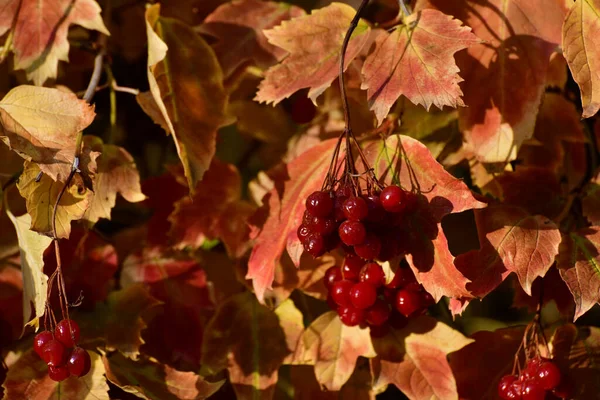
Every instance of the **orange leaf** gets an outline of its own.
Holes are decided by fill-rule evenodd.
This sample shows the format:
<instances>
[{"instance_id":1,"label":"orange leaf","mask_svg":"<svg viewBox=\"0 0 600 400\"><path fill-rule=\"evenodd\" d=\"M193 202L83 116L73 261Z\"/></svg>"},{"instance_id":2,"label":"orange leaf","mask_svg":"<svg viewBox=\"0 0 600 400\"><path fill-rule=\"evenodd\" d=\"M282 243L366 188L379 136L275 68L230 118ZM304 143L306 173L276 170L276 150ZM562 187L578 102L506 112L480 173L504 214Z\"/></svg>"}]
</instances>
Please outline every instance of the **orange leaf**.
<instances>
[{"instance_id":1,"label":"orange leaf","mask_svg":"<svg viewBox=\"0 0 600 400\"><path fill-rule=\"evenodd\" d=\"M574 3L564 22L562 39L563 51L574 80L579 85L583 110L582 117L587 119L597 113L600 108L600 52L596 43L600 30L600 0L582 0Z\"/></svg>"},{"instance_id":2,"label":"orange leaf","mask_svg":"<svg viewBox=\"0 0 600 400\"><path fill-rule=\"evenodd\" d=\"M266 289L272 288L275 268L280 259L285 247L297 266L301 252L296 251L301 245L296 233L302 219L305 201L309 194L320 189L330 163L333 150L337 140L333 139L313 147L286 165L287 169L286 177L281 181L277 182L265 199L265 204L257 212L254 218L251 234L255 242L248 264L248 271L246 279L252 279L254 289L259 301L263 302ZM258 217L267 216L263 221L257 221Z\"/></svg>"},{"instance_id":3,"label":"orange leaf","mask_svg":"<svg viewBox=\"0 0 600 400\"><path fill-rule=\"evenodd\" d=\"M456 65L453 56L457 52L479 42L469 27L462 26L461 22L436 10L424 10L412 14L404 19L404 24L398 27L390 34L384 31L379 34L375 42L375 49L366 59L362 70L364 81L360 88L366 89L371 110L375 112L380 125L395 102L402 93L415 104L422 104L428 111L432 104L441 109L445 106L465 106L460 97L462 92L457 84L463 80L458 76L459 69Z\"/></svg>"},{"instance_id":4,"label":"orange leaf","mask_svg":"<svg viewBox=\"0 0 600 400\"><path fill-rule=\"evenodd\" d=\"M281 48L290 53L280 64L269 69L260 85L255 99L256 101L276 104L302 88L310 88L308 95L313 101L327 88L338 75L340 55L343 38L355 13L353 8L345 4L335 2L330 5L315 11L310 15L296 18L290 21L285 21L279 26L264 32L270 43ZM368 40L370 29L366 22L361 20L351 37L345 57L345 67L347 68Z\"/></svg>"},{"instance_id":5,"label":"orange leaf","mask_svg":"<svg viewBox=\"0 0 600 400\"><path fill-rule=\"evenodd\" d=\"M24 69L28 79L32 79L36 85L41 85L49 78L56 78L57 74L58 61L68 61L69 43L67 39L68 29L71 24L76 24L88 29L96 30L104 34L109 35L100 15L100 6L93 0L9 0L2 5L2 20L0 24L0 36L8 30L15 17L13 36L13 50L15 54L15 69Z\"/></svg>"}]
</instances>

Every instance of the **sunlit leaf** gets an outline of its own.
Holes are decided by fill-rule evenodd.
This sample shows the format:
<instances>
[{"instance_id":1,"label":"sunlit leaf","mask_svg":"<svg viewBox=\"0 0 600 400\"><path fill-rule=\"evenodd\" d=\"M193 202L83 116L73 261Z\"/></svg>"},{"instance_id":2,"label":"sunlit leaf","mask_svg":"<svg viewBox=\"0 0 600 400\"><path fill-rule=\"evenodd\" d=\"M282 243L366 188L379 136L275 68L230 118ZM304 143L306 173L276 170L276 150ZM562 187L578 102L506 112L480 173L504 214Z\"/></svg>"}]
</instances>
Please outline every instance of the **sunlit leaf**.
<instances>
[{"instance_id":1,"label":"sunlit leaf","mask_svg":"<svg viewBox=\"0 0 600 400\"><path fill-rule=\"evenodd\" d=\"M193 194L197 183L205 173L215 152L216 142L216 131L223 122L227 95L223 87L223 74L213 51L207 43L190 27L175 19L160 17L160 5L154 5L146 10L146 23L148 39L148 78L153 99L156 104L148 104L147 97L137 97L144 110L157 106L160 111L168 133L173 135L178 154L184 168L190 190Z\"/></svg>"},{"instance_id":2,"label":"sunlit leaf","mask_svg":"<svg viewBox=\"0 0 600 400\"><path fill-rule=\"evenodd\" d=\"M339 63L342 41L351 21L355 14L355 10L349 5L334 2L330 5L315 11L310 15L295 18L290 21L285 21L280 25L264 32L270 43L283 49L290 54L280 64L270 68L265 74L265 78L261 83L255 99L256 101L276 104L300 89L310 88L308 95L313 101L328 88L339 73ZM359 53L368 40L370 29L366 22L361 20L352 35L345 56L345 63L346 69Z\"/></svg>"},{"instance_id":3,"label":"sunlit leaf","mask_svg":"<svg viewBox=\"0 0 600 400\"><path fill-rule=\"evenodd\" d=\"M600 0L582 0L573 3L571 9L564 20L562 42L563 51L573 78L579 86L581 93L581 98L583 111L582 116L586 118L593 116L600 108L600 77L598 73L600 66L600 52L594 43L600 32Z\"/></svg>"},{"instance_id":4,"label":"sunlit leaf","mask_svg":"<svg viewBox=\"0 0 600 400\"><path fill-rule=\"evenodd\" d=\"M374 110L380 125L400 95L404 95L415 104L423 105L428 111L432 104L441 109L445 106L455 107L464 105L461 98L462 92L457 84L463 80L458 76L459 69L455 63L453 55L457 52L479 42L469 27L462 26L461 22L436 10L422 10L404 18L403 23L389 34L385 31L380 32L375 42L375 48L365 61L362 71L365 78L361 88L368 90L367 94L371 110Z\"/></svg>"},{"instance_id":5,"label":"sunlit leaf","mask_svg":"<svg viewBox=\"0 0 600 400\"><path fill-rule=\"evenodd\" d=\"M56 78L57 74L58 61L68 61L69 45L67 38L69 26L75 24L109 35L100 14L100 6L93 0L21 0L7 0L2 3L2 22L0 22L0 36L6 32L14 21L12 44L15 55L15 69L24 69L27 74L27 78L33 80L36 85L41 85L49 78Z\"/></svg>"},{"instance_id":6,"label":"sunlit leaf","mask_svg":"<svg viewBox=\"0 0 600 400\"><path fill-rule=\"evenodd\" d=\"M22 85L11 90L0 102L0 139L25 159L39 164L41 170L55 180L59 179L65 181L70 172L75 150L77 134L93 121L95 114L93 110L85 101L77 99L74 94L51 88L46 88Z\"/></svg>"},{"instance_id":7,"label":"sunlit leaf","mask_svg":"<svg viewBox=\"0 0 600 400\"><path fill-rule=\"evenodd\" d=\"M269 43L263 31L280 24L282 21L301 16L305 14L303 10L296 6L271 1L249 0L242 0L224 4L219 7L207 17L199 28L201 32L216 37L218 41L213 47L223 69L224 75L228 76L247 61L251 61L261 68L267 68L276 63L285 55L285 51Z\"/></svg>"}]
</instances>

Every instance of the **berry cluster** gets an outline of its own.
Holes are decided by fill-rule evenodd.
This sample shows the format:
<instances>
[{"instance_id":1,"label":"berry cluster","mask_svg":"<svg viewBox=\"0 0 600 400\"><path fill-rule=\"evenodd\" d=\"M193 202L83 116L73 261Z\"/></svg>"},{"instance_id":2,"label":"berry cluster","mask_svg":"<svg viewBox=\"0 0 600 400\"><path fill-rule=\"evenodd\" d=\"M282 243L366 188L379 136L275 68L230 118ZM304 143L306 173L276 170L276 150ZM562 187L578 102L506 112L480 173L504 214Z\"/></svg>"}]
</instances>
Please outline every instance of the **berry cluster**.
<instances>
[{"instance_id":1,"label":"berry cluster","mask_svg":"<svg viewBox=\"0 0 600 400\"><path fill-rule=\"evenodd\" d=\"M498 388L498 393L501 398L505 400L543 400L548 398L547 394L551 393L556 398L569 398L571 394L570 386L566 380L562 379L560 369L550 360L536 357L529 360L520 375L507 375L501 378Z\"/></svg>"},{"instance_id":2,"label":"berry cluster","mask_svg":"<svg viewBox=\"0 0 600 400\"><path fill-rule=\"evenodd\" d=\"M329 292L328 303L331 308L337 311L342 322L349 326L361 325L365 323L371 327L371 333L376 336L385 334L390 326L399 329L406 325L407 318L420 314L429 306L433 304L433 299L416 280L414 275L408 266L401 266L397 271L392 281L386 284L385 274L380 264L372 261L367 261L356 255L351 254L346 256L341 266L334 266L325 271L324 282Z\"/></svg>"},{"instance_id":3,"label":"berry cluster","mask_svg":"<svg viewBox=\"0 0 600 400\"><path fill-rule=\"evenodd\" d=\"M80 377L85 375L90 371L91 363L90 357L87 351L77 346L80 334L79 327L75 321L67 319L63 319L56 326L53 332L45 330L36 335L34 339L34 350L48 365L48 374L51 379L58 382L63 381L72 375Z\"/></svg>"}]
</instances>

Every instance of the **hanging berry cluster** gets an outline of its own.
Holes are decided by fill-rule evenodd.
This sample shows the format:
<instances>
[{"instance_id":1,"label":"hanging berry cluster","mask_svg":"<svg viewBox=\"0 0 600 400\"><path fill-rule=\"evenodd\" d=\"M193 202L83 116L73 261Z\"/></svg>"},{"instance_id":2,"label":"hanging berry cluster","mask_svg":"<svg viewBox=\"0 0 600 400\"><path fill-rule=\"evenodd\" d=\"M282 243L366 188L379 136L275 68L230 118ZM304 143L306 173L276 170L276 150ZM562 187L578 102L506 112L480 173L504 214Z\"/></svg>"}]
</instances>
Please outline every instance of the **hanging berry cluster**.
<instances>
[{"instance_id":1,"label":"hanging berry cluster","mask_svg":"<svg viewBox=\"0 0 600 400\"><path fill-rule=\"evenodd\" d=\"M523 341L516 355L512 374L503 376L498 384L498 394L501 399L508 400L541 400L555 398L567 399L572 397L572 386L569 380L561 374L559 367L550 359L544 358L539 354L539 339L542 338L542 343L547 349L547 345L537 319L526 328ZM524 350L526 360L524 369L519 367L519 350Z\"/></svg>"},{"instance_id":2,"label":"hanging berry cluster","mask_svg":"<svg viewBox=\"0 0 600 400\"><path fill-rule=\"evenodd\" d=\"M45 307L44 320L45 330L37 334L34 339L34 351L48 364L48 376L53 380L58 382L63 381L71 376L81 377L86 375L91 369L91 361L89 353L78 345L80 337L80 330L78 324L69 317L68 306L59 253L58 243L55 239L55 249L57 257L57 268L49 280L47 296ZM57 323L50 302L53 287L56 283L63 319Z\"/></svg>"}]
</instances>

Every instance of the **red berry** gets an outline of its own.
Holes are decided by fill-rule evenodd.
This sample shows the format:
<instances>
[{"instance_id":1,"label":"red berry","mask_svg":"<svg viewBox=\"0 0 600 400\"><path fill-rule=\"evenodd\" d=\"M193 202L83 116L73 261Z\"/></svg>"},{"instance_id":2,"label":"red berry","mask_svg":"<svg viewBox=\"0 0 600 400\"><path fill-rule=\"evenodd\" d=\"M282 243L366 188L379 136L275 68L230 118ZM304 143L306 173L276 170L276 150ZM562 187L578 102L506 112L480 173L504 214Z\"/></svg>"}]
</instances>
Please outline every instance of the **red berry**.
<instances>
[{"instance_id":1,"label":"red berry","mask_svg":"<svg viewBox=\"0 0 600 400\"><path fill-rule=\"evenodd\" d=\"M415 276L411 269L408 267L401 267L397 269L393 278L386 286L390 288L401 288L406 286L410 283L417 283Z\"/></svg>"},{"instance_id":2,"label":"red berry","mask_svg":"<svg viewBox=\"0 0 600 400\"><path fill-rule=\"evenodd\" d=\"M73 347L78 343L80 335L80 330L78 324L73 320L64 319L58 323L56 327L55 332L56 339L62 343L65 347L69 348Z\"/></svg>"},{"instance_id":3,"label":"red berry","mask_svg":"<svg viewBox=\"0 0 600 400\"><path fill-rule=\"evenodd\" d=\"M522 400L544 400L546 392L539 383L533 380L525 381L522 386Z\"/></svg>"},{"instance_id":4,"label":"red berry","mask_svg":"<svg viewBox=\"0 0 600 400\"><path fill-rule=\"evenodd\" d=\"M359 281L368 283L376 288L383 286L385 283L385 274L383 270L382 266L374 262L370 262L363 266L360 272Z\"/></svg>"},{"instance_id":5,"label":"red berry","mask_svg":"<svg viewBox=\"0 0 600 400\"><path fill-rule=\"evenodd\" d=\"M333 219L329 217L322 217L312 216L307 224L306 224L312 233L317 233L327 235L335 231L337 227L337 225Z\"/></svg>"},{"instance_id":6,"label":"red berry","mask_svg":"<svg viewBox=\"0 0 600 400\"><path fill-rule=\"evenodd\" d=\"M537 370L537 374L535 376L541 387L546 390L551 390L555 388L560 384L561 378L561 373L558 367L553 362L549 361L542 361L539 366Z\"/></svg>"},{"instance_id":7,"label":"red berry","mask_svg":"<svg viewBox=\"0 0 600 400\"><path fill-rule=\"evenodd\" d=\"M304 124L309 122L313 120L316 114L317 110L315 106L311 100L307 97L299 97L291 103L291 117L294 122L298 124Z\"/></svg>"},{"instance_id":8,"label":"red berry","mask_svg":"<svg viewBox=\"0 0 600 400\"><path fill-rule=\"evenodd\" d=\"M418 201L418 194L411 192L404 192L405 197L404 201L405 205L404 211L408 213L413 212L416 210Z\"/></svg>"},{"instance_id":9,"label":"red berry","mask_svg":"<svg viewBox=\"0 0 600 400\"><path fill-rule=\"evenodd\" d=\"M503 400L508 400L515 398L510 395L514 396L512 387L513 383L517 380L517 377L513 375L507 375L502 377L498 385L498 394Z\"/></svg>"},{"instance_id":10,"label":"red berry","mask_svg":"<svg viewBox=\"0 0 600 400\"><path fill-rule=\"evenodd\" d=\"M46 343L42 349L42 359L50 366L60 366L65 364L66 358L66 350L63 344L56 339L52 339Z\"/></svg>"},{"instance_id":11,"label":"red berry","mask_svg":"<svg viewBox=\"0 0 600 400\"><path fill-rule=\"evenodd\" d=\"M373 305L373 306L366 310L366 319L370 326L379 326L387 322L390 316L390 309L388 303L381 299L377 299Z\"/></svg>"},{"instance_id":12,"label":"red berry","mask_svg":"<svg viewBox=\"0 0 600 400\"><path fill-rule=\"evenodd\" d=\"M351 306L343 306L339 308L338 313L342 322L343 323L348 326L356 326L364 323L365 319L365 311Z\"/></svg>"},{"instance_id":13,"label":"red berry","mask_svg":"<svg viewBox=\"0 0 600 400\"><path fill-rule=\"evenodd\" d=\"M334 283L338 281L342 280L342 272L340 267L336 266L332 266L325 272L324 277L324 283L328 290L330 290Z\"/></svg>"},{"instance_id":14,"label":"red berry","mask_svg":"<svg viewBox=\"0 0 600 400\"><path fill-rule=\"evenodd\" d=\"M350 295L350 290L354 284L352 281L346 280L342 280L335 282L331 289L330 293L333 299L338 305L343 306L347 306L351 304Z\"/></svg>"},{"instance_id":15,"label":"red berry","mask_svg":"<svg viewBox=\"0 0 600 400\"><path fill-rule=\"evenodd\" d=\"M366 202L368 210L368 214L366 220L370 222L380 222L384 220L386 214L378 195L371 195L366 198Z\"/></svg>"},{"instance_id":16,"label":"red berry","mask_svg":"<svg viewBox=\"0 0 600 400\"><path fill-rule=\"evenodd\" d=\"M320 191L316 191L309 195L306 201L306 210L310 212L313 216L322 217L326 217L333 212L333 200L328 192Z\"/></svg>"},{"instance_id":17,"label":"red berry","mask_svg":"<svg viewBox=\"0 0 600 400\"><path fill-rule=\"evenodd\" d=\"M340 226L338 230L339 236L343 243L347 245L352 246L360 244L364 242L366 237L366 231L365 227L361 222L355 221L350 221L348 220L343 222Z\"/></svg>"},{"instance_id":18,"label":"red berry","mask_svg":"<svg viewBox=\"0 0 600 400\"><path fill-rule=\"evenodd\" d=\"M53 381L60 382L66 380L70 375L68 367L65 365L61 365L63 366L49 366L48 371L48 375Z\"/></svg>"},{"instance_id":19,"label":"red berry","mask_svg":"<svg viewBox=\"0 0 600 400\"><path fill-rule=\"evenodd\" d=\"M352 196L347 199L343 204L342 208L345 216L349 220L359 221L365 219L368 215L369 210L366 202L363 198L359 197Z\"/></svg>"},{"instance_id":20,"label":"red berry","mask_svg":"<svg viewBox=\"0 0 600 400\"><path fill-rule=\"evenodd\" d=\"M368 233L364 241L360 244L354 246L355 253L359 256L367 260L373 260L377 258L381 250L381 243L378 237L371 233Z\"/></svg>"},{"instance_id":21,"label":"red berry","mask_svg":"<svg viewBox=\"0 0 600 400\"><path fill-rule=\"evenodd\" d=\"M42 350L46 343L53 339L53 334L49 331L42 331L35 336L34 341L33 347L35 352L41 357L42 357Z\"/></svg>"},{"instance_id":22,"label":"red berry","mask_svg":"<svg viewBox=\"0 0 600 400\"><path fill-rule=\"evenodd\" d=\"M91 361L89 353L84 349L79 347L75 347L72 351L68 360L67 364L69 373L78 377L86 375L89 371L91 367Z\"/></svg>"},{"instance_id":23,"label":"red berry","mask_svg":"<svg viewBox=\"0 0 600 400\"><path fill-rule=\"evenodd\" d=\"M414 314L423 309L422 296L420 293L410 290L402 289L397 292L396 297L395 306L398 311L403 315L407 317Z\"/></svg>"},{"instance_id":24,"label":"red berry","mask_svg":"<svg viewBox=\"0 0 600 400\"><path fill-rule=\"evenodd\" d=\"M297 234L298 238L302 244L306 244L305 243L312 232L310 231L309 227L304 224L301 224L297 231Z\"/></svg>"},{"instance_id":25,"label":"red berry","mask_svg":"<svg viewBox=\"0 0 600 400\"><path fill-rule=\"evenodd\" d=\"M350 299L353 306L359 309L366 309L370 307L374 304L377 297L377 293L375 287L369 284L364 282L360 282L353 285L353 286L350 290Z\"/></svg>"},{"instance_id":26,"label":"red berry","mask_svg":"<svg viewBox=\"0 0 600 400\"><path fill-rule=\"evenodd\" d=\"M342 267L342 272L343 278L357 282L359 279L361 268L365 265L365 261L359 257L355 255L347 255L344 260Z\"/></svg>"},{"instance_id":27,"label":"red berry","mask_svg":"<svg viewBox=\"0 0 600 400\"><path fill-rule=\"evenodd\" d=\"M305 243L304 242L304 247L305 251L312 255L314 257L318 257L324 254L326 250L325 242L323 236L317 233L312 233L307 239Z\"/></svg>"},{"instance_id":28,"label":"red berry","mask_svg":"<svg viewBox=\"0 0 600 400\"><path fill-rule=\"evenodd\" d=\"M394 185L384 188L380 195L381 204L386 211L395 213L400 212L405 208L405 192L399 187Z\"/></svg>"}]
</instances>

